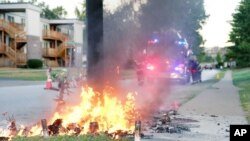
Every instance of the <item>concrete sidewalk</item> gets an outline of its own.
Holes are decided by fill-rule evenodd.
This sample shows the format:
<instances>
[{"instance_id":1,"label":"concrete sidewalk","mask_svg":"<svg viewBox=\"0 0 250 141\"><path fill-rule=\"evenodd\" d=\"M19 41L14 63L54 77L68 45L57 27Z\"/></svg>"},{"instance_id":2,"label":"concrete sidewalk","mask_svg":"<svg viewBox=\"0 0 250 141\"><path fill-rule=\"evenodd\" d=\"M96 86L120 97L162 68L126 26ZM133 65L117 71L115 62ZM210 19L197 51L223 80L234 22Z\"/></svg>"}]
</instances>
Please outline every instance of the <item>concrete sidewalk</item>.
<instances>
[{"instance_id":1,"label":"concrete sidewalk","mask_svg":"<svg viewBox=\"0 0 250 141\"><path fill-rule=\"evenodd\" d=\"M210 141L228 141L229 137L230 125L235 124L248 124L246 119L240 103L239 95L238 90L232 83L232 71L227 71L223 79L216 83L182 106L180 107L179 111L180 115L186 116L187 118L191 118L199 121L198 124L199 128L193 128L190 130L196 134L193 140ZM188 140L187 138L183 140Z\"/></svg>"},{"instance_id":2,"label":"concrete sidewalk","mask_svg":"<svg viewBox=\"0 0 250 141\"><path fill-rule=\"evenodd\" d=\"M179 112L183 114L191 114L189 113L204 114L216 115L225 116L244 116L244 113L241 106L238 92L238 88L233 85L232 82L232 73L231 71L227 71L224 77L218 82L211 87L204 91L196 97L185 104L179 109Z\"/></svg>"}]
</instances>

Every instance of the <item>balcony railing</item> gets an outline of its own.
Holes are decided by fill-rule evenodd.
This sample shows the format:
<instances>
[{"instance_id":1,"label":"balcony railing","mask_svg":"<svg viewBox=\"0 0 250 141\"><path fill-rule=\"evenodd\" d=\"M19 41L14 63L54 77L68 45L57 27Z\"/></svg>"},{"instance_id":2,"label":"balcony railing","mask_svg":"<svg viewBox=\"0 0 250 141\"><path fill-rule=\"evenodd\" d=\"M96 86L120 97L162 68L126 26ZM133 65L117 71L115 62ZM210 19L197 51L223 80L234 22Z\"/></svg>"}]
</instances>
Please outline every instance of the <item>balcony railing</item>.
<instances>
[{"instance_id":1,"label":"balcony railing","mask_svg":"<svg viewBox=\"0 0 250 141\"><path fill-rule=\"evenodd\" d=\"M19 33L15 35L15 38L16 42L27 42L27 37L26 32L19 32Z\"/></svg>"},{"instance_id":2,"label":"balcony railing","mask_svg":"<svg viewBox=\"0 0 250 141\"><path fill-rule=\"evenodd\" d=\"M5 30L11 37L19 40L20 42L20 40L25 41L27 40L26 33L24 30L24 27L23 26L19 24L6 21L2 19L0 19L0 28L1 30Z\"/></svg>"},{"instance_id":3,"label":"balcony railing","mask_svg":"<svg viewBox=\"0 0 250 141\"><path fill-rule=\"evenodd\" d=\"M43 33L43 38L46 39L55 39L59 40L64 41L67 39L67 36L64 34L60 32L49 30L44 30Z\"/></svg>"},{"instance_id":4,"label":"balcony railing","mask_svg":"<svg viewBox=\"0 0 250 141\"><path fill-rule=\"evenodd\" d=\"M1 43L0 44L0 53L3 54L4 54L13 62L18 65L25 65L27 61L27 58L25 53L18 51L17 53L12 47L5 45L7 44Z\"/></svg>"},{"instance_id":5,"label":"balcony railing","mask_svg":"<svg viewBox=\"0 0 250 141\"><path fill-rule=\"evenodd\" d=\"M60 44L62 45L58 46L58 56L62 56L62 54L65 50L66 52L67 46L64 44Z\"/></svg>"},{"instance_id":6,"label":"balcony railing","mask_svg":"<svg viewBox=\"0 0 250 141\"><path fill-rule=\"evenodd\" d=\"M5 52L5 46L6 48L5 44L1 43L0 44L0 54L6 53Z\"/></svg>"},{"instance_id":7,"label":"balcony railing","mask_svg":"<svg viewBox=\"0 0 250 141\"><path fill-rule=\"evenodd\" d=\"M51 47L45 48L43 48L43 56L48 57L63 57L64 56L63 52L66 51L67 47L65 44L61 44L61 45L55 48L49 48Z\"/></svg>"},{"instance_id":8,"label":"balcony railing","mask_svg":"<svg viewBox=\"0 0 250 141\"><path fill-rule=\"evenodd\" d=\"M58 57L58 49L56 48L43 48L43 56L48 57Z\"/></svg>"}]
</instances>

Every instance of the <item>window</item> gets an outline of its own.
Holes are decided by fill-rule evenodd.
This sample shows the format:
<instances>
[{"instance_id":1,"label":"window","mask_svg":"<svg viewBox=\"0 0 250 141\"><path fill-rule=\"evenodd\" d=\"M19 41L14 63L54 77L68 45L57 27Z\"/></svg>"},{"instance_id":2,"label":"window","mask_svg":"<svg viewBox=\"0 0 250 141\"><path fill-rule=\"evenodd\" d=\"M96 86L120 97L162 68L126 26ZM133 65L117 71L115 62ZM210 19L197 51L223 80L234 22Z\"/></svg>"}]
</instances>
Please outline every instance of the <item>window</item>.
<instances>
[{"instance_id":1,"label":"window","mask_svg":"<svg viewBox=\"0 0 250 141\"><path fill-rule=\"evenodd\" d=\"M8 16L8 21L10 22L14 22L14 17L12 16Z\"/></svg>"},{"instance_id":2,"label":"window","mask_svg":"<svg viewBox=\"0 0 250 141\"><path fill-rule=\"evenodd\" d=\"M4 15L2 14L0 14L0 19L4 19Z\"/></svg>"},{"instance_id":3,"label":"window","mask_svg":"<svg viewBox=\"0 0 250 141\"><path fill-rule=\"evenodd\" d=\"M25 26L25 19L23 17L21 20L21 25L24 26Z\"/></svg>"},{"instance_id":4,"label":"window","mask_svg":"<svg viewBox=\"0 0 250 141\"><path fill-rule=\"evenodd\" d=\"M44 24L43 26L43 30L48 30L48 25Z\"/></svg>"}]
</instances>

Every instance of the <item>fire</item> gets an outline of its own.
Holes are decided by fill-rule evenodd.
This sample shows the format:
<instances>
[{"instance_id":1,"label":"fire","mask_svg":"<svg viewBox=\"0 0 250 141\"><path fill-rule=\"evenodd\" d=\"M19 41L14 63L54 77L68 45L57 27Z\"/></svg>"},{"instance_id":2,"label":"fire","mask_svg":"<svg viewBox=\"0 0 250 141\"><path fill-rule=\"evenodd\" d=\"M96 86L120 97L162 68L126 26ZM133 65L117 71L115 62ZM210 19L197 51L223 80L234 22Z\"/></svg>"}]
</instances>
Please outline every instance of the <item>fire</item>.
<instances>
[{"instance_id":1,"label":"fire","mask_svg":"<svg viewBox=\"0 0 250 141\"><path fill-rule=\"evenodd\" d=\"M63 128L60 128L59 135L64 134L72 135L73 134L84 134L93 132L94 129L96 133L97 132L104 132L110 134L114 133L117 131L133 131L134 127L134 122L139 115L135 109L135 100L134 93L128 93L127 97L125 102L121 102L114 94L111 88L104 90L102 94L96 92L90 87L81 88L82 90L80 97L80 103L76 106L66 106L62 109L54 114L50 120L49 119L47 123L55 127L59 121ZM42 135L43 130L41 125L37 124L29 128L22 125L17 135L22 136L31 136ZM7 133L2 132L0 135L3 136L10 137ZM70 132L73 131L73 133Z\"/></svg>"},{"instance_id":2,"label":"fire","mask_svg":"<svg viewBox=\"0 0 250 141\"><path fill-rule=\"evenodd\" d=\"M82 133L86 133L89 132L89 126L91 122L98 122L98 131L106 131L109 133L113 132L117 130L133 130L134 120L136 114L135 111L135 99L132 92L127 95L127 98L125 104L118 100L118 98L112 95L112 90L108 89L104 90L103 94L97 93L92 88L88 87L86 88L82 88L81 98L81 102L79 105L72 107L67 107L61 112L56 112L53 117L50 121L52 122L58 119L62 119L64 127L72 123L76 123L80 125L84 129Z\"/></svg>"}]
</instances>

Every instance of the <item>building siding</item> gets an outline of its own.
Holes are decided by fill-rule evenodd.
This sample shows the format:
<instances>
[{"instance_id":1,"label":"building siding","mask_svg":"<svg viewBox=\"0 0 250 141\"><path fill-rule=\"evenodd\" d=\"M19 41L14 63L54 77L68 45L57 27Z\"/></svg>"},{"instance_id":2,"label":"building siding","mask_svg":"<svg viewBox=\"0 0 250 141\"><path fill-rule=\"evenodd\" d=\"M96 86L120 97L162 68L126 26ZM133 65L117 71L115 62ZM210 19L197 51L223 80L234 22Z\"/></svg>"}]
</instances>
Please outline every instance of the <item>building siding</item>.
<instances>
[{"instance_id":1,"label":"building siding","mask_svg":"<svg viewBox=\"0 0 250 141\"><path fill-rule=\"evenodd\" d=\"M42 44L40 40L40 36L34 36L28 35L27 50L27 58L30 59L42 59Z\"/></svg>"},{"instance_id":2,"label":"building siding","mask_svg":"<svg viewBox=\"0 0 250 141\"><path fill-rule=\"evenodd\" d=\"M56 27L57 30L67 34L69 38L68 37L68 41L72 41L76 43L77 43L77 45L74 50L74 58L75 58L74 62L77 66L81 66L83 53L87 51L83 51L83 27L84 23L73 18L72 20L68 19L51 20L45 19L40 17L41 9L31 4L22 4L18 3L14 4L1 4L0 2L0 9L4 9L5 11L9 11L9 12L2 14L1 12L0 17L2 20L3 18L7 21L9 20L13 20L13 22L24 25L24 31L26 32L27 38L27 42L24 46L22 50L26 53L27 59L43 59L43 48L50 47L51 47L51 42L43 38L43 32L47 26L48 31L52 25ZM7 45L9 41L7 36L6 35L5 40L5 41ZM1 63L2 64L9 64L6 60L6 63ZM14 17L8 19L8 15L9 16ZM3 58L2 61L3 62Z\"/></svg>"}]
</instances>

